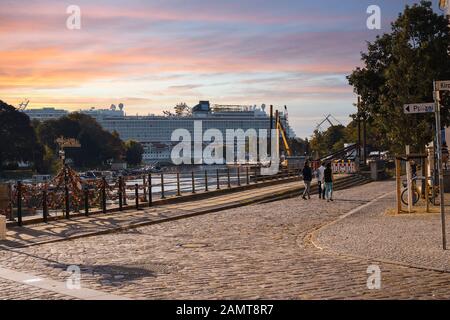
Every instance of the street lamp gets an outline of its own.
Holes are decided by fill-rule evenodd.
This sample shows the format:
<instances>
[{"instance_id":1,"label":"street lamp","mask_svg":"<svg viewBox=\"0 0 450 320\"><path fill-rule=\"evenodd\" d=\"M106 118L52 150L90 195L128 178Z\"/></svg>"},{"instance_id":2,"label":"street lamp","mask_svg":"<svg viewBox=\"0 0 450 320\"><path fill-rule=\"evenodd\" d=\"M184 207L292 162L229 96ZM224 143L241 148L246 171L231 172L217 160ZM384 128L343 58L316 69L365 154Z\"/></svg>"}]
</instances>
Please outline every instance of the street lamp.
<instances>
[{"instance_id":1,"label":"street lamp","mask_svg":"<svg viewBox=\"0 0 450 320\"><path fill-rule=\"evenodd\" d=\"M65 213L67 219L69 216L70 207L69 206L69 195L68 180L67 166L65 160L65 151L63 147L62 148L58 153L62 162L64 175L64 183L65 203Z\"/></svg>"}]
</instances>

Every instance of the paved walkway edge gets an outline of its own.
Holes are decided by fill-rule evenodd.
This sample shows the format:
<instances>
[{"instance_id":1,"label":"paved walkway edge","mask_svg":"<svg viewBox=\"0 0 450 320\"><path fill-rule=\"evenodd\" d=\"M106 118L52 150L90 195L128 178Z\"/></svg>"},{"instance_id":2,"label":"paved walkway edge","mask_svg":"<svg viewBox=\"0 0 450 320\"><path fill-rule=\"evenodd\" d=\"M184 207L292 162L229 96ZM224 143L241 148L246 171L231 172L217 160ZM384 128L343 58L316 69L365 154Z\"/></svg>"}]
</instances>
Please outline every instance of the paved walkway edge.
<instances>
[{"instance_id":1,"label":"paved walkway edge","mask_svg":"<svg viewBox=\"0 0 450 320\"><path fill-rule=\"evenodd\" d=\"M393 260L391 260L373 257L353 254L343 253L336 251L329 247L325 248L320 245L317 236L321 231L342 220L350 216L359 212L363 209L392 194L396 192L391 191L384 194L374 199L369 202L358 207L353 209L347 213L328 223L315 229L303 238L304 242L308 242L312 244L315 248L325 253L335 254L336 255L360 259L376 261L398 266L443 273L450 273L448 271L441 269L429 267L417 264L410 264Z\"/></svg>"},{"instance_id":2,"label":"paved walkway edge","mask_svg":"<svg viewBox=\"0 0 450 320\"><path fill-rule=\"evenodd\" d=\"M74 289L68 289L65 283L39 277L34 275L0 267L0 278L35 287L49 291L55 292L60 294L78 299L87 300L129 300L128 298L107 293L104 292L86 288Z\"/></svg>"}]
</instances>

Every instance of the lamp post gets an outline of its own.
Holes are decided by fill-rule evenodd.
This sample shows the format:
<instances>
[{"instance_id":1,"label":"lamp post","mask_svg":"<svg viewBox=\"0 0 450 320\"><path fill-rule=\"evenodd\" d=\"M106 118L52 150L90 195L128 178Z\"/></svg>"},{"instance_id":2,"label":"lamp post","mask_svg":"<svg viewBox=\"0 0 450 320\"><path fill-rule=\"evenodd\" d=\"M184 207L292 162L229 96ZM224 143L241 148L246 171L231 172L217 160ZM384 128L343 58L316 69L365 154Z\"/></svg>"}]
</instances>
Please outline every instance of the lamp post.
<instances>
[{"instance_id":1,"label":"lamp post","mask_svg":"<svg viewBox=\"0 0 450 320\"><path fill-rule=\"evenodd\" d=\"M70 205L69 204L69 195L68 180L67 165L65 161L65 152L63 148L59 151L59 155L62 162L64 177L64 196L65 202L65 217L68 218L69 218Z\"/></svg>"},{"instance_id":2,"label":"lamp post","mask_svg":"<svg viewBox=\"0 0 450 320\"><path fill-rule=\"evenodd\" d=\"M361 145L362 147L361 140L361 113L360 108L361 100L360 96L358 96L357 109L357 122L358 140L358 157L360 164L362 159L361 156Z\"/></svg>"},{"instance_id":3,"label":"lamp post","mask_svg":"<svg viewBox=\"0 0 450 320\"><path fill-rule=\"evenodd\" d=\"M61 136L54 141L59 145L60 149L58 153L62 162L63 167L64 179L65 202L65 214L66 218L69 218L70 205L69 200L69 187L68 166L66 162L65 148L80 148L81 146L77 139L69 138L65 138Z\"/></svg>"}]
</instances>

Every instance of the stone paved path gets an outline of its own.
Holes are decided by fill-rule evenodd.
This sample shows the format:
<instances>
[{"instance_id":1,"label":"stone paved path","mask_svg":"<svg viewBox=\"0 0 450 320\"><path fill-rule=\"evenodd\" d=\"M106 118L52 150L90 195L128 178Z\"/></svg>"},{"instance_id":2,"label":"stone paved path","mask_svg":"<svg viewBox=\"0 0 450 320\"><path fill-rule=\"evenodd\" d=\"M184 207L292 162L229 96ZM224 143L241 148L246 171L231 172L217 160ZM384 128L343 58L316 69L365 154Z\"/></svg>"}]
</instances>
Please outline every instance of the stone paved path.
<instances>
[{"instance_id":1,"label":"stone paved path","mask_svg":"<svg viewBox=\"0 0 450 320\"><path fill-rule=\"evenodd\" d=\"M98 214L87 217L82 216L73 218L68 220L64 219L36 224L12 227L8 227L7 236L7 241L0 241L0 246L13 247L19 247L32 245L78 237L104 232L112 231L132 225L136 226L154 223L181 217L215 211L225 206L230 207L240 206L252 201L256 201L259 198L269 197L280 193L300 189L302 185L300 181L299 181L264 187L256 189L245 190L240 192L214 196L204 199L187 201L180 203L161 205L150 207L144 207L140 210L130 210L105 214Z\"/></svg>"},{"instance_id":2,"label":"stone paved path","mask_svg":"<svg viewBox=\"0 0 450 320\"><path fill-rule=\"evenodd\" d=\"M16 249L9 248L0 251L0 266L15 269L60 281L67 276L66 270L69 265L78 265L82 271L82 286L132 298L159 299L323 299L389 298L399 299L426 298L450 299L450 274L410 268L321 251L314 247L308 239L311 232L321 226L393 189L393 182L377 182L335 193L336 201L328 203L317 199L306 201L299 199L291 199L265 204L249 206L127 230L122 232ZM367 267L378 263L382 272L381 290L371 290L367 288Z\"/></svg>"},{"instance_id":3,"label":"stone paved path","mask_svg":"<svg viewBox=\"0 0 450 320\"><path fill-rule=\"evenodd\" d=\"M370 257L388 261L394 261L405 265L450 272L450 250L443 251L442 246L442 228L439 207L432 208L433 213L424 213L402 214L387 214L388 210L396 207L395 192L371 204L364 210L359 211L319 231L315 236L315 243L322 248L345 254ZM447 213L446 234L450 240L450 224ZM446 210L448 214L450 208L447 206Z\"/></svg>"}]
</instances>

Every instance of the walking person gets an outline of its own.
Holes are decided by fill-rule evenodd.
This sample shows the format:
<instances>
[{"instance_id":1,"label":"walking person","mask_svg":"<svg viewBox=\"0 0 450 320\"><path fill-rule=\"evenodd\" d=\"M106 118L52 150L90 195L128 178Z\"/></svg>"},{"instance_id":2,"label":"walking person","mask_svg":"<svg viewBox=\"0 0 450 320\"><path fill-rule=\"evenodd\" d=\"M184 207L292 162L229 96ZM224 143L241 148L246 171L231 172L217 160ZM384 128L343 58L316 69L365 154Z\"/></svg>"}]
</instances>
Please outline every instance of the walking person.
<instances>
[{"instance_id":1,"label":"walking person","mask_svg":"<svg viewBox=\"0 0 450 320\"><path fill-rule=\"evenodd\" d=\"M444 169L446 170L448 169L447 166L449 159L449 150L446 142L444 140L442 147L442 163L443 161Z\"/></svg>"},{"instance_id":2,"label":"walking person","mask_svg":"<svg viewBox=\"0 0 450 320\"><path fill-rule=\"evenodd\" d=\"M319 199L324 199L325 201L325 184L324 179L325 163L321 163L321 166L318 168L317 173L318 185L319 195Z\"/></svg>"},{"instance_id":3,"label":"walking person","mask_svg":"<svg viewBox=\"0 0 450 320\"><path fill-rule=\"evenodd\" d=\"M310 192L312 177L312 170L310 166L308 161L306 161L304 167L302 171L302 175L304 183L305 189L302 197L305 201L307 199L306 196L310 199Z\"/></svg>"},{"instance_id":4,"label":"walking person","mask_svg":"<svg viewBox=\"0 0 450 320\"><path fill-rule=\"evenodd\" d=\"M324 174L325 190L327 202L332 201L333 201L333 183L334 179L332 170L331 165L331 163L327 163L326 168L324 171Z\"/></svg>"}]
</instances>

